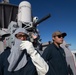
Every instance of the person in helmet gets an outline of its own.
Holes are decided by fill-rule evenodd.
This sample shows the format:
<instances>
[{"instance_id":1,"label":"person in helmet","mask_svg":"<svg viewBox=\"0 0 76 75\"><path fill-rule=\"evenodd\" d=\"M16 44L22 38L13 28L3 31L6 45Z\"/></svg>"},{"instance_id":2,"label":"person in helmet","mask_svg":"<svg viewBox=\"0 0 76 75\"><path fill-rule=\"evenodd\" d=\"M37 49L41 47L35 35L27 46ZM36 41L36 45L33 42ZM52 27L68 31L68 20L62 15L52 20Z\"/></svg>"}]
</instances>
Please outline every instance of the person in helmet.
<instances>
[{"instance_id":1,"label":"person in helmet","mask_svg":"<svg viewBox=\"0 0 76 75\"><path fill-rule=\"evenodd\" d=\"M14 36L14 44L11 49L4 51L0 56L0 75L45 75L47 73L48 69L49 68L47 64L37 51L34 49L33 44L29 41L28 41L27 37L28 39L28 35L29 36L27 31L23 28L19 28L15 31Z\"/></svg>"}]
</instances>

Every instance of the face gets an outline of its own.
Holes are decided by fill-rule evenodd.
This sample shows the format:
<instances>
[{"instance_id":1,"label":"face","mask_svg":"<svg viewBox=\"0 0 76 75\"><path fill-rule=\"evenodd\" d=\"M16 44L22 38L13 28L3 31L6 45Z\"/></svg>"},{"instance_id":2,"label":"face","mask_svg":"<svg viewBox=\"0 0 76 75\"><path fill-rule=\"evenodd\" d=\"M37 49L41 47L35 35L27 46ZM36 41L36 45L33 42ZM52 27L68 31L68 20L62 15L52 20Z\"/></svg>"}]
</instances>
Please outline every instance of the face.
<instances>
[{"instance_id":1,"label":"face","mask_svg":"<svg viewBox=\"0 0 76 75\"><path fill-rule=\"evenodd\" d=\"M54 36L53 39L54 43L61 44L63 43L63 38L65 38L61 35L56 35L58 36Z\"/></svg>"},{"instance_id":2,"label":"face","mask_svg":"<svg viewBox=\"0 0 76 75\"><path fill-rule=\"evenodd\" d=\"M16 38L22 40L23 41L27 39L27 35L22 32L18 32L20 33L16 34Z\"/></svg>"}]
</instances>

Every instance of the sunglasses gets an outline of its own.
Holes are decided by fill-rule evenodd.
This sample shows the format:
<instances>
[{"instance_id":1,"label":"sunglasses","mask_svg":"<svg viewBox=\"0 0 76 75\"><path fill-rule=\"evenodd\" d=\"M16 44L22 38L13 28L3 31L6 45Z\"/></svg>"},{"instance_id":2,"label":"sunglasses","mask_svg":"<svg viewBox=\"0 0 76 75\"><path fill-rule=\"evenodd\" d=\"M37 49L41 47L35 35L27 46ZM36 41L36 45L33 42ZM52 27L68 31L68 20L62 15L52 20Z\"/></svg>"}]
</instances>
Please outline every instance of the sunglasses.
<instances>
[{"instance_id":1,"label":"sunglasses","mask_svg":"<svg viewBox=\"0 0 76 75\"><path fill-rule=\"evenodd\" d=\"M60 37L64 38L64 36L62 35L57 35L58 38L62 38Z\"/></svg>"},{"instance_id":2,"label":"sunglasses","mask_svg":"<svg viewBox=\"0 0 76 75\"><path fill-rule=\"evenodd\" d=\"M17 38L26 37L26 34L16 34L16 36Z\"/></svg>"}]
</instances>

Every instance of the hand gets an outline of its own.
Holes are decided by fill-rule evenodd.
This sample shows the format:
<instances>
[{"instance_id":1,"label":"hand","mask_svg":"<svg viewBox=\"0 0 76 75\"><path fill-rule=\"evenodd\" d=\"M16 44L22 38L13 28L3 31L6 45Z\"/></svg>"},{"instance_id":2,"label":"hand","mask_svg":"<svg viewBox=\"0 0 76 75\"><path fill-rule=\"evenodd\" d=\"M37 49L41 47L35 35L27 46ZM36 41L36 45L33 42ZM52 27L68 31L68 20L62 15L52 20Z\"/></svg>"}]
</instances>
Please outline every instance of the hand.
<instances>
[{"instance_id":1,"label":"hand","mask_svg":"<svg viewBox=\"0 0 76 75\"><path fill-rule=\"evenodd\" d=\"M31 55L33 53L34 53L35 50L32 43L29 41L22 41L22 43L20 45L21 50L22 50L26 49L27 53Z\"/></svg>"}]
</instances>

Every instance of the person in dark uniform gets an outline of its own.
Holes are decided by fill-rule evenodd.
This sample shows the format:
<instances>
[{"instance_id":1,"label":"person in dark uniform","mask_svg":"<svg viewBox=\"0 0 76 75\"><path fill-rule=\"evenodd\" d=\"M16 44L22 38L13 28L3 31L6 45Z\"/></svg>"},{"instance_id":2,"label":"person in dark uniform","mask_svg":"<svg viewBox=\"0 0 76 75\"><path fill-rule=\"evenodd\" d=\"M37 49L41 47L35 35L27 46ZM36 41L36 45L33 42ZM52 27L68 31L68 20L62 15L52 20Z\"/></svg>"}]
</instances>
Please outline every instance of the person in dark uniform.
<instances>
[{"instance_id":1,"label":"person in dark uniform","mask_svg":"<svg viewBox=\"0 0 76 75\"><path fill-rule=\"evenodd\" d=\"M71 75L68 71L68 66L66 60L66 56L64 51L63 48L60 47L60 44L64 43L63 42L64 37L68 34L64 33L63 33L59 31L57 31L53 33L52 36L52 40L53 40L52 44L49 45L44 51L42 55L42 56L48 64L49 66L49 70L46 75Z\"/></svg>"},{"instance_id":2,"label":"person in dark uniform","mask_svg":"<svg viewBox=\"0 0 76 75\"><path fill-rule=\"evenodd\" d=\"M17 51L18 53L15 54L14 51L16 52L18 43L19 44L19 42L17 41L18 39L15 40L16 43L15 45L16 45L16 47L10 48L8 47L4 51L3 53L1 53L1 55L0 55L0 75L37 75L37 72L35 66L33 65L32 61L29 55L25 52L25 54L27 56L27 60L24 59L26 61L26 64L23 65L23 66L18 65L21 67L16 68L16 70L13 69L13 70L11 69L12 68L11 65L13 66L14 61L16 61L17 60L17 57L19 52ZM21 31L24 32L24 34L15 35L18 38L23 40L26 40L27 39L27 35L26 32L23 31ZM13 55L15 56L14 59L12 59L13 58ZM8 58L10 59L8 60ZM22 62L24 62L21 60ZM12 61L11 63L10 61ZM12 55L10 56L10 55ZM27 62L27 61L29 61ZM10 65L10 64L12 64ZM18 32L17 32L18 33ZM17 56L16 56L17 55ZM24 57L24 56L23 56ZM9 58L10 57L10 58ZM16 59L16 60L15 59ZM23 64L23 63L22 63ZM15 65L15 64L14 65Z\"/></svg>"},{"instance_id":3,"label":"person in dark uniform","mask_svg":"<svg viewBox=\"0 0 76 75\"><path fill-rule=\"evenodd\" d=\"M14 35L15 41L14 45L10 48L9 47L5 49L3 53L1 53L0 58L0 75L45 75L47 73L48 69L48 65L47 64L37 51L35 50L31 42L27 40L28 34L28 32L23 28L19 28L15 31Z\"/></svg>"}]
</instances>

